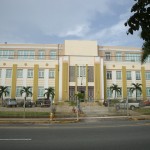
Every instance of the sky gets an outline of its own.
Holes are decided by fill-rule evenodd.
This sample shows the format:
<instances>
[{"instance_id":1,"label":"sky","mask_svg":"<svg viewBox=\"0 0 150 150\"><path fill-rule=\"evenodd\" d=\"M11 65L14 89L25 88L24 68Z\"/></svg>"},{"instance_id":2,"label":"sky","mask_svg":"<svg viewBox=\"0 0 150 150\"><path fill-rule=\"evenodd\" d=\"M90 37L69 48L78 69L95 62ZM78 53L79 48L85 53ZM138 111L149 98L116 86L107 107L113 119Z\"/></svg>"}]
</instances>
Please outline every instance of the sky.
<instances>
[{"instance_id":1,"label":"sky","mask_svg":"<svg viewBox=\"0 0 150 150\"><path fill-rule=\"evenodd\" d=\"M130 11L132 6L136 2L133 0L0 0L0 43L23 43L27 44L31 43L40 44L63 44L65 40L96 40L98 43L98 45L105 46L120 46L141 47L143 42L143 41L140 37L140 32L137 32L132 35L126 35L128 28L123 25L132 14Z\"/></svg>"}]
</instances>

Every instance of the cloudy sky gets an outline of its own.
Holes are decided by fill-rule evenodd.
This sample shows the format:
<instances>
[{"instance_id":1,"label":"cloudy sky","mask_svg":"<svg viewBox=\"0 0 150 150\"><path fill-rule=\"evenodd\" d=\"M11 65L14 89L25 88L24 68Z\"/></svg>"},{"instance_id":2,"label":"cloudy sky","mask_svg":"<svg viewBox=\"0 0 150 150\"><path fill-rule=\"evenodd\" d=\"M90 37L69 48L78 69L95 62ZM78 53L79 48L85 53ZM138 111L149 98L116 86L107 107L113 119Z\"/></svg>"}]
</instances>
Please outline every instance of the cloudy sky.
<instances>
[{"instance_id":1,"label":"cloudy sky","mask_svg":"<svg viewBox=\"0 0 150 150\"><path fill-rule=\"evenodd\" d=\"M97 40L99 45L116 46L124 46L141 47L143 41L139 38L139 31L133 35L127 35L126 32L128 28L124 26L125 21L131 16L130 10L132 5L135 3L134 0L0 0L0 43L8 42L9 43L55 43L64 43L64 40Z\"/></svg>"}]
</instances>

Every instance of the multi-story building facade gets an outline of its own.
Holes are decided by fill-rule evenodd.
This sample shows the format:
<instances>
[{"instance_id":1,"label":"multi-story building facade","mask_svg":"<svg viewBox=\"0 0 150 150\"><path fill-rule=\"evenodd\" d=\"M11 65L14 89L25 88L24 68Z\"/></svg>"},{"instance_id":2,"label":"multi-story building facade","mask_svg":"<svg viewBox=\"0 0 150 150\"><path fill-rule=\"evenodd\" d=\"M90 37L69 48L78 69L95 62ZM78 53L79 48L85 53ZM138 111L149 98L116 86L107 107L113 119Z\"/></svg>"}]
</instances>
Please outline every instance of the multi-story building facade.
<instances>
[{"instance_id":1,"label":"multi-story building facade","mask_svg":"<svg viewBox=\"0 0 150 150\"><path fill-rule=\"evenodd\" d=\"M4 86L8 86L9 93L6 97L21 99L20 90L23 86L30 86L33 93L32 98L35 102L38 98L43 97L45 90L43 89L50 87L54 87L55 91L55 102L62 101L70 100L75 98L74 95L79 91L85 91L85 99L91 101L98 100L102 100L115 97L110 90L110 86L113 84L117 84L121 89L121 94L117 94L117 98L135 97L135 93L132 94L129 89L132 83L142 83L142 93L138 93L139 97L144 100L150 98L150 58L148 58L147 63L141 65L140 61L141 53L141 49L137 48L124 47L102 46L98 46L96 41L81 41L67 40L62 44L0 44L0 85Z\"/></svg>"}]
</instances>

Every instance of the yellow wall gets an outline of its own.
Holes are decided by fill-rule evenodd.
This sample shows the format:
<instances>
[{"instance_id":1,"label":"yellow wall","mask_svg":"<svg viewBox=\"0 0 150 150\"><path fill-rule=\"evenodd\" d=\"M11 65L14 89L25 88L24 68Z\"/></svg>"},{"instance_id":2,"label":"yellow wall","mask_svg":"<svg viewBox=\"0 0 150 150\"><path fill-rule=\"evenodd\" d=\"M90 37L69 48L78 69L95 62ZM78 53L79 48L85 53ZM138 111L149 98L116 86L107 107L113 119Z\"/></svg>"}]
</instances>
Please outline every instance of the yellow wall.
<instances>
[{"instance_id":1,"label":"yellow wall","mask_svg":"<svg viewBox=\"0 0 150 150\"><path fill-rule=\"evenodd\" d=\"M34 67L34 77L33 81L34 79L33 84L33 100L36 101L38 96L38 75L39 65L35 64Z\"/></svg>"},{"instance_id":2,"label":"yellow wall","mask_svg":"<svg viewBox=\"0 0 150 150\"><path fill-rule=\"evenodd\" d=\"M107 86L106 79L106 66L104 66L104 98L106 101L107 97L107 89L106 86L107 88L106 84Z\"/></svg>"},{"instance_id":3,"label":"yellow wall","mask_svg":"<svg viewBox=\"0 0 150 150\"><path fill-rule=\"evenodd\" d=\"M15 98L16 96L16 88L17 74L17 64L13 64L12 73L12 80L11 93L11 98Z\"/></svg>"},{"instance_id":4,"label":"yellow wall","mask_svg":"<svg viewBox=\"0 0 150 150\"><path fill-rule=\"evenodd\" d=\"M95 93L94 96L95 94L95 100L100 100L100 64L99 63L95 63L94 67L94 71L95 81L94 80L95 84L95 91L94 89Z\"/></svg>"},{"instance_id":5,"label":"yellow wall","mask_svg":"<svg viewBox=\"0 0 150 150\"><path fill-rule=\"evenodd\" d=\"M88 65L86 63L86 93L85 98L87 101L88 97Z\"/></svg>"},{"instance_id":6,"label":"yellow wall","mask_svg":"<svg viewBox=\"0 0 150 150\"><path fill-rule=\"evenodd\" d=\"M57 103L59 98L59 70L58 65L56 65L55 74L55 103Z\"/></svg>"},{"instance_id":7,"label":"yellow wall","mask_svg":"<svg viewBox=\"0 0 150 150\"><path fill-rule=\"evenodd\" d=\"M141 71L142 83L142 90L143 100L146 100L146 84L145 71L145 67L141 67Z\"/></svg>"},{"instance_id":8,"label":"yellow wall","mask_svg":"<svg viewBox=\"0 0 150 150\"><path fill-rule=\"evenodd\" d=\"M68 100L69 99L68 94L69 94L68 89L68 81L69 83L68 76L68 62L63 62L62 71L62 101Z\"/></svg>"},{"instance_id":9,"label":"yellow wall","mask_svg":"<svg viewBox=\"0 0 150 150\"><path fill-rule=\"evenodd\" d=\"M122 88L123 98L127 98L127 86L126 73L126 67L124 66L122 66L122 86L123 90Z\"/></svg>"}]
</instances>

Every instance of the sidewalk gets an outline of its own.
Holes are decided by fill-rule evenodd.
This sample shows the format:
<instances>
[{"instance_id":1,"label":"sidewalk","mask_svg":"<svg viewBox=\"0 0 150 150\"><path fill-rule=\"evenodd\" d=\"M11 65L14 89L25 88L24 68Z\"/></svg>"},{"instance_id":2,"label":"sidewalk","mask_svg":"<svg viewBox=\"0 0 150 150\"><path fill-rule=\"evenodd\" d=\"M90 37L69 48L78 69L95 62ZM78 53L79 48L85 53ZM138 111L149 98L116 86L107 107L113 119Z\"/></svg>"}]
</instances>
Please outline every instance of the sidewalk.
<instances>
[{"instance_id":1,"label":"sidewalk","mask_svg":"<svg viewBox=\"0 0 150 150\"><path fill-rule=\"evenodd\" d=\"M86 122L96 121L101 120L150 120L150 115L142 115L138 116L113 116L97 117L79 117L79 121L78 122L76 117L72 118L57 118L53 119L53 121L49 118L0 118L0 125L5 124L9 125L14 124L25 124L23 125L30 124L59 124L72 123L76 123L81 121Z\"/></svg>"}]
</instances>

